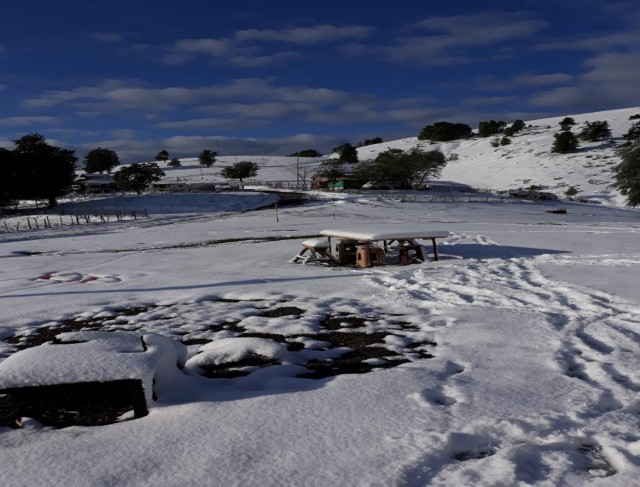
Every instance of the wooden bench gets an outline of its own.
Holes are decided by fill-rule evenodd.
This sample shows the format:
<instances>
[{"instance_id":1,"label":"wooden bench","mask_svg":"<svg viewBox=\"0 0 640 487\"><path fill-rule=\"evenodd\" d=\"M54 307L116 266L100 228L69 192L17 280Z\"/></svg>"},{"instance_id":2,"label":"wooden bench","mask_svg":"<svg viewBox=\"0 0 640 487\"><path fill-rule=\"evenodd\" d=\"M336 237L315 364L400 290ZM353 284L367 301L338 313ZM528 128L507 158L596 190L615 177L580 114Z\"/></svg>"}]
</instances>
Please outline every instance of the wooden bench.
<instances>
[{"instance_id":1,"label":"wooden bench","mask_svg":"<svg viewBox=\"0 0 640 487\"><path fill-rule=\"evenodd\" d=\"M288 262L295 263L299 261L304 264L311 261L333 262L334 260L329 252L329 242L323 238L319 238L315 239L309 239L302 242L302 248L298 254Z\"/></svg>"}]
</instances>

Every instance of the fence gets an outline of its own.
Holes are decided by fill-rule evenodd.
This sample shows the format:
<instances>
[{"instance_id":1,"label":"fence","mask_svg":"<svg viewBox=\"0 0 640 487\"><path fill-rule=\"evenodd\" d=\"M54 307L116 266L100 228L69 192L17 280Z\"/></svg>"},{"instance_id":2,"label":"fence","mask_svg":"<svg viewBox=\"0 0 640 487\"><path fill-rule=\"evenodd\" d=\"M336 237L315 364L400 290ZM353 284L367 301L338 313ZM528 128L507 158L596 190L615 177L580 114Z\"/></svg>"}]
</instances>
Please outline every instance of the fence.
<instances>
[{"instance_id":1,"label":"fence","mask_svg":"<svg viewBox=\"0 0 640 487\"><path fill-rule=\"evenodd\" d=\"M28 216L24 217L15 217L3 220L0 226L0 230L4 232L16 232L66 226L72 226L86 224L130 221L148 217L148 213L145 208L142 212L133 211L109 213L80 214L66 215L61 214L57 215Z\"/></svg>"}]
</instances>

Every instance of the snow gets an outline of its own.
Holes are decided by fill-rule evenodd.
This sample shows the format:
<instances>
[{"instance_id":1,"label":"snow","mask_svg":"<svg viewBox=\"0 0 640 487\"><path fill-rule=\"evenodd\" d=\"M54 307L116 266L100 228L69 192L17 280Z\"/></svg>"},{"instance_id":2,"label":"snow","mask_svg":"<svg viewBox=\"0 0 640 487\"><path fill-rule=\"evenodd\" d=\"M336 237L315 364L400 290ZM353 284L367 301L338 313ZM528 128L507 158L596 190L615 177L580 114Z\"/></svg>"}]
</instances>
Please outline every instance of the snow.
<instances>
[{"instance_id":1,"label":"snow","mask_svg":"<svg viewBox=\"0 0 640 487\"><path fill-rule=\"evenodd\" d=\"M391 240L401 239L440 238L445 238L450 234L444 230L437 230L414 225L408 226L378 225L374 224L367 226L361 226L357 225L338 229L334 228L321 230L319 233L323 235L355 240L368 241Z\"/></svg>"},{"instance_id":2,"label":"snow","mask_svg":"<svg viewBox=\"0 0 640 487\"><path fill-rule=\"evenodd\" d=\"M273 195L239 192L153 196L140 205L149 212L144 218L0 233L0 299L4 318L0 330L2 381L27 377L25 371L45 357L38 352L74 347L67 359L102 362L105 333L145 338L162 394L150 401L150 415L105 426L52 429L25 419L22 429L0 428L0 485L637 485L640 473L640 317L636 276L640 265L640 211L590 203L500 201L403 201L379 194L317 194L308 205L263 208ZM440 258L420 265L356 268L286 263L303 242L327 228L376 227L380 222L417 228L434 226L450 235L439 241ZM385 350L381 355L364 359L371 372L314 379L299 377L309 363L344 356L353 347L329 344L326 317L337 317L333 332L382 338L369 347ZM17 352L18 344L6 340L17 335L26 341L43 327L66 323L68 319L100 322L100 331L63 334L64 340L98 334L84 344L46 345ZM199 374L200 365L234 364L239 358L262 355L275 363L235 378L207 378ZM137 347L129 337L108 346L114 347L121 362L109 362L114 370L134 370L129 361L147 353L119 353ZM566 160L560 168L568 185L581 175L567 175ZM542 152L547 140L531 141L534 152ZM113 205L113 200L91 200L94 206ZM565 207L567 214L551 214L546 210ZM65 378L76 380L84 375L79 369ZM50 376L58 378L57 365L51 365ZM49 364L61 358L45 355Z\"/></svg>"}]
</instances>

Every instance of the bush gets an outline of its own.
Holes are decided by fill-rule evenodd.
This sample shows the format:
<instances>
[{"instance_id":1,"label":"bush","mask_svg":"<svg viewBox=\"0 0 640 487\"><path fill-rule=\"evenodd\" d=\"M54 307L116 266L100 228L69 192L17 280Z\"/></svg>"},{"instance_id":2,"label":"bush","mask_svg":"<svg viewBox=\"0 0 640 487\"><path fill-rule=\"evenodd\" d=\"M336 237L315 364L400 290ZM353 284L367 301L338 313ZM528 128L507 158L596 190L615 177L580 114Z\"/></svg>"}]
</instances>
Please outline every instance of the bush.
<instances>
[{"instance_id":1,"label":"bush","mask_svg":"<svg viewBox=\"0 0 640 487\"><path fill-rule=\"evenodd\" d=\"M507 137L503 137L500 141L500 145L503 146L511 144L511 139Z\"/></svg>"},{"instance_id":2,"label":"bush","mask_svg":"<svg viewBox=\"0 0 640 487\"><path fill-rule=\"evenodd\" d=\"M503 132L506 126L506 122L500 121L491 120L489 121L483 121L479 123L478 130L478 134L482 137L488 137Z\"/></svg>"},{"instance_id":3,"label":"bush","mask_svg":"<svg viewBox=\"0 0 640 487\"><path fill-rule=\"evenodd\" d=\"M289 157L321 157L322 155L320 152L314 149L307 149L301 151L290 154Z\"/></svg>"},{"instance_id":4,"label":"bush","mask_svg":"<svg viewBox=\"0 0 640 487\"><path fill-rule=\"evenodd\" d=\"M617 154L622 159L621 163L613 167L612 171L615 182L612 186L620 190L623 195L627 197L627 205L635 207L640 204L640 141L636 141L617 149Z\"/></svg>"},{"instance_id":5,"label":"bush","mask_svg":"<svg viewBox=\"0 0 640 487\"><path fill-rule=\"evenodd\" d=\"M630 116L629 115L629 120L640 119L640 114L635 114Z\"/></svg>"},{"instance_id":6,"label":"bush","mask_svg":"<svg viewBox=\"0 0 640 487\"><path fill-rule=\"evenodd\" d=\"M611 130L607 121L600 121L590 122L586 121L585 126L577 136L582 140L593 142L598 141L605 140L611 138Z\"/></svg>"},{"instance_id":7,"label":"bush","mask_svg":"<svg viewBox=\"0 0 640 487\"><path fill-rule=\"evenodd\" d=\"M576 195L578 194L578 190L574 186L570 186L565 192L565 194L569 200L573 200Z\"/></svg>"},{"instance_id":8,"label":"bush","mask_svg":"<svg viewBox=\"0 0 640 487\"><path fill-rule=\"evenodd\" d=\"M370 139L366 139L357 143L356 148L382 143L383 143L383 139L380 137L375 137L377 138Z\"/></svg>"},{"instance_id":9,"label":"bush","mask_svg":"<svg viewBox=\"0 0 640 487\"><path fill-rule=\"evenodd\" d=\"M429 140L439 142L443 142L461 139L465 139L471 137L472 133L471 127L465 124L442 121L424 127L418 135L418 140Z\"/></svg>"},{"instance_id":10,"label":"bush","mask_svg":"<svg viewBox=\"0 0 640 487\"><path fill-rule=\"evenodd\" d=\"M575 120L571 117L566 117L560 121L559 124L561 128L562 131L570 131L572 126L576 124Z\"/></svg>"},{"instance_id":11,"label":"bush","mask_svg":"<svg viewBox=\"0 0 640 487\"><path fill-rule=\"evenodd\" d=\"M624 140L632 141L640 139L640 122L637 122L632 125L627 133L623 135Z\"/></svg>"},{"instance_id":12,"label":"bush","mask_svg":"<svg viewBox=\"0 0 640 487\"><path fill-rule=\"evenodd\" d=\"M579 146L579 141L576 135L570 131L564 131L554 134L554 143L552 147L551 152L564 154L565 153L575 152Z\"/></svg>"}]
</instances>

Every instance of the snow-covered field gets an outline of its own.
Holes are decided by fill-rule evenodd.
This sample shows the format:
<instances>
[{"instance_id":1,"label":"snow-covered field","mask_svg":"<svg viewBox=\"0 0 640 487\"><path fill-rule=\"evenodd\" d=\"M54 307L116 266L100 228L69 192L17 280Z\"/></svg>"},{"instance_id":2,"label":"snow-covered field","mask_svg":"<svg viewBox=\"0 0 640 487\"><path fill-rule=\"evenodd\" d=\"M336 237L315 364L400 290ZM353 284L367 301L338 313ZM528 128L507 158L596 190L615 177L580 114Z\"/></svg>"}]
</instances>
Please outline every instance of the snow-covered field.
<instances>
[{"instance_id":1,"label":"snow-covered field","mask_svg":"<svg viewBox=\"0 0 640 487\"><path fill-rule=\"evenodd\" d=\"M273 195L220 193L155 196L143 202L148 218L0 233L1 359L17 351L11 336L31 337L40 328L70 319L99 320L101 329L140 334L156 333L187 343L187 365L163 391L147 417L102 426L55 429L26 420L22 429L0 428L0 485L69 485L363 486L638 485L640 470L640 323L637 275L640 264L640 211L605 206L568 203L435 203L394 201L376 196L323 195L303 206L272 208L249 211L272 201ZM451 232L440 244L440 261L404 267L392 265L367 269L288 264L303 240L325 228L380 222L431 226ZM311 361L336 359L351 347L330 341L338 335L371 339L362 356L361 373L301 378ZM246 376L210 379L199 374L204 366L230 362L254 353L270 361ZM106 207L118 207L118 198L101 202ZM568 209L566 214L547 213L560 205Z\"/></svg>"}]
</instances>

